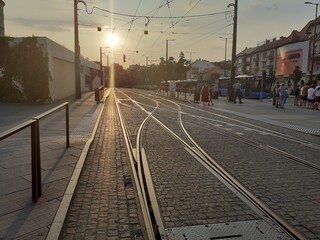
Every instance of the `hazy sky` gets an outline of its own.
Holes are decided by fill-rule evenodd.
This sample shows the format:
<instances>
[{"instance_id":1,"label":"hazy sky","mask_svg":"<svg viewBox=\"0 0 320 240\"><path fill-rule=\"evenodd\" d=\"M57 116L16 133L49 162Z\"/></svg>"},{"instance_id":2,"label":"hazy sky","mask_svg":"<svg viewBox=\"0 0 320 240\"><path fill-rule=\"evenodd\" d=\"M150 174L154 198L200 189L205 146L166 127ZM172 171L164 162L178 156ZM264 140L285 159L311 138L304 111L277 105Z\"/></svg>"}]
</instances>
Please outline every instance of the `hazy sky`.
<instances>
[{"instance_id":1,"label":"hazy sky","mask_svg":"<svg viewBox=\"0 0 320 240\"><path fill-rule=\"evenodd\" d=\"M81 54L91 60L99 60L99 48L111 46L106 40L108 34L112 34L117 37L118 42L113 48L115 55L110 61L116 61L126 67L130 64L140 64L145 65L148 58L150 63L159 63L160 56L166 58L166 40L176 40L168 42L169 55L178 60L180 52L184 52L186 58L194 60L200 58L212 61L223 61L225 52L225 40L219 37L232 37L232 15L233 7L227 5L235 1L213 0L85 0L90 14L86 12L84 4L78 3L79 27L79 38L81 49ZM246 47L253 47L267 39L283 36L287 36L294 30L300 30L311 20L315 18L315 5L305 5L303 0L239 0L237 53L241 51ZM73 0L4 0L6 5L4 9L5 21L5 34L12 37L39 36L45 36L73 51L74 47L74 35ZM227 60L231 58L231 46L232 40L228 40ZM104 60L110 49L103 48L103 56ZM127 64L122 63L122 55L126 54ZM97 26L103 27L101 32L96 31ZM144 35L144 31L148 31L148 35Z\"/></svg>"}]
</instances>

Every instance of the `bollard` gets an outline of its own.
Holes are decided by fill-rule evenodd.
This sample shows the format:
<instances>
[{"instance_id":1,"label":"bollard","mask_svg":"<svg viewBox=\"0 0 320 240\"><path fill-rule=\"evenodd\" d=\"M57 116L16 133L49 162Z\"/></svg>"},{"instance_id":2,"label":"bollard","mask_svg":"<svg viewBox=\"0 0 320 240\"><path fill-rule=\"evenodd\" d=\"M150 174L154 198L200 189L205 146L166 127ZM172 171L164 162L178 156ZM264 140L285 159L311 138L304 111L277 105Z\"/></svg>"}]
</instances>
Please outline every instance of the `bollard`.
<instances>
[{"instance_id":1,"label":"bollard","mask_svg":"<svg viewBox=\"0 0 320 240\"><path fill-rule=\"evenodd\" d=\"M100 97L99 88L96 88L95 91L95 100L98 105L100 102Z\"/></svg>"}]
</instances>

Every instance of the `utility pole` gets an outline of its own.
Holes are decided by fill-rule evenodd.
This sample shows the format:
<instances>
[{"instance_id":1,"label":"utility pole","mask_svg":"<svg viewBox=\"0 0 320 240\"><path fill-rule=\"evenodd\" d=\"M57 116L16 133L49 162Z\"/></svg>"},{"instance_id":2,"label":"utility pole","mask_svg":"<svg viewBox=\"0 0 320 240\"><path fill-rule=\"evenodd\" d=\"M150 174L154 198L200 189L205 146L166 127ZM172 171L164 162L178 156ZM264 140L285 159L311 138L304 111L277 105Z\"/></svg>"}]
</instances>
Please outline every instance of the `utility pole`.
<instances>
[{"instance_id":1,"label":"utility pole","mask_svg":"<svg viewBox=\"0 0 320 240\"><path fill-rule=\"evenodd\" d=\"M225 40L225 51L224 66L224 78L226 75L226 63L227 49L227 40L232 38L220 37L218 37Z\"/></svg>"},{"instance_id":2,"label":"utility pole","mask_svg":"<svg viewBox=\"0 0 320 240\"><path fill-rule=\"evenodd\" d=\"M0 37L1 37L5 36L5 32L4 19L4 13L3 9L5 5L4 1L2 0L0 0Z\"/></svg>"},{"instance_id":3,"label":"utility pole","mask_svg":"<svg viewBox=\"0 0 320 240\"><path fill-rule=\"evenodd\" d=\"M189 59L191 65L192 57L192 53L196 53L197 52L187 51L188 54L189 52Z\"/></svg>"},{"instance_id":4,"label":"utility pole","mask_svg":"<svg viewBox=\"0 0 320 240\"><path fill-rule=\"evenodd\" d=\"M101 86L103 86L104 85L103 80L103 70L102 55L102 47L100 47L100 72L101 82Z\"/></svg>"},{"instance_id":5,"label":"utility pole","mask_svg":"<svg viewBox=\"0 0 320 240\"><path fill-rule=\"evenodd\" d=\"M166 61L165 65L166 63L165 67L165 71L166 79L165 79L167 83L168 79L167 80L168 77L168 71L167 73L168 69L167 71L168 61L168 42L170 41L174 41L177 39L167 39L166 42Z\"/></svg>"},{"instance_id":6,"label":"utility pole","mask_svg":"<svg viewBox=\"0 0 320 240\"><path fill-rule=\"evenodd\" d=\"M80 72L80 48L79 43L78 24L78 10L77 8L78 0L74 0L74 35L75 47L74 45L75 51L75 98L77 99L81 99L81 91Z\"/></svg>"},{"instance_id":7,"label":"utility pole","mask_svg":"<svg viewBox=\"0 0 320 240\"><path fill-rule=\"evenodd\" d=\"M228 7L233 6L234 8L234 17L233 32L233 36L232 53L231 68L230 85L228 90L229 94L229 101L234 101L234 93L233 86L235 82L236 63L236 52L237 34L237 22L238 4L238 0L235 0L235 3L233 4L229 4Z\"/></svg>"}]
</instances>

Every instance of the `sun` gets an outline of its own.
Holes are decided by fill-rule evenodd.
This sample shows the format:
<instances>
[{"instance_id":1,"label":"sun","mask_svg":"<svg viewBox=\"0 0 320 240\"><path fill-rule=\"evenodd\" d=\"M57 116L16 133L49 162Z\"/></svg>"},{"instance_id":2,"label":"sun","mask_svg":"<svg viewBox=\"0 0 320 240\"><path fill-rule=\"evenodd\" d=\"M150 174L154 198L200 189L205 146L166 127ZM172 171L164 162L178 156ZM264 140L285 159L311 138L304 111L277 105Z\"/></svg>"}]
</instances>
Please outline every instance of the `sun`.
<instances>
[{"instance_id":1,"label":"sun","mask_svg":"<svg viewBox=\"0 0 320 240\"><path fill-rule=\"evenodd\" d=\"M116 45L118 41L117 37L115 35L111 34L110 33L107 37L107 41L109 45L110 44L112 46Z\"/></svg>"}]
</instances>

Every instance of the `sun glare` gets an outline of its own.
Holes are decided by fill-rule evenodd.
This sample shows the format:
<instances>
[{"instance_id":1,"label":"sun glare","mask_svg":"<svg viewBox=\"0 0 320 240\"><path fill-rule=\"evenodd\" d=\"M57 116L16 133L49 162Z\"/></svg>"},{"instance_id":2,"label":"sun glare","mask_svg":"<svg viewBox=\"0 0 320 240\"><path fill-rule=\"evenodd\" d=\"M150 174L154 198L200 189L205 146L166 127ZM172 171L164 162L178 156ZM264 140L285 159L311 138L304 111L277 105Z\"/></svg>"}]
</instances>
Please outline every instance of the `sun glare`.
<instances>
[{"instance_id":1,"label":"sun glare","mask_svg":"<svg viewBox=\"0 0 320 240\"><path fill-rule=\"evenodd\" d=\"M107 38L108 45L109 44L112 46L116 45L118 41L116 36L112 34L109 34Z\"/></svg>"}]
</instances>

